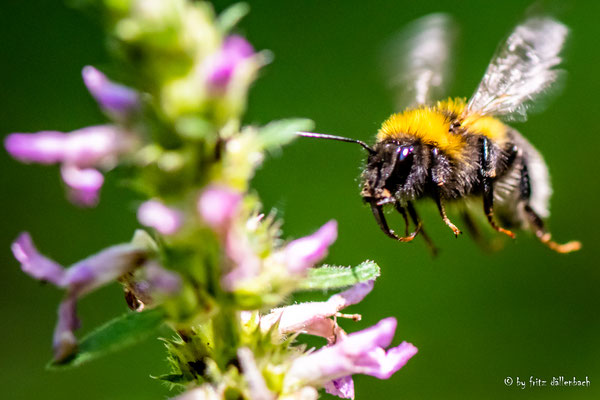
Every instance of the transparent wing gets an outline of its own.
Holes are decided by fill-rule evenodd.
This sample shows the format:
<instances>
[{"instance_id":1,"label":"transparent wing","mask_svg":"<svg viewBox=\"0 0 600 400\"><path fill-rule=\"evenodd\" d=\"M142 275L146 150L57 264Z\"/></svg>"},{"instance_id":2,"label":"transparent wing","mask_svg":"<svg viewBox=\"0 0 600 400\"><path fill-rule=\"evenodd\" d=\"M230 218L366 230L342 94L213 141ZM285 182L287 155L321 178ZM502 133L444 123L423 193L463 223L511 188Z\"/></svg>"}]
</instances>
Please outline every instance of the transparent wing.
<instances>
[{"instance_id":1,"label":"transparent wing","mask_svg":"<svg viewBox=\"0 0 600 400\"><path fill-rule=\"evenodd\" d=\"M396 103L399 110L424 104L440 99L443 94L448 75L451 69L449 62L456 33L455 24L450 16L443 14L431 14L414 21L393 38L384 49L384 62L388 80L392 89L397 93Z\"/></svg>"},{"instance_id":2,"label":"transparent wing","mask_svg":"<svg viewBox=\"0 0 600 400\"><path fill-rule=\"evenodd\" d=\"M490 63L480 84L467 106L466 114L474 112L491 115L502 116L506 119L525 120L528 109L534 100L539 100L541 95L547 93L552 84L559 78L563 71L553 68L561 62L560 53L568 33L568 28L561 23L549 17L533 17L516 27L505 43L500 47Z\"/></svg>"}]
</instances>

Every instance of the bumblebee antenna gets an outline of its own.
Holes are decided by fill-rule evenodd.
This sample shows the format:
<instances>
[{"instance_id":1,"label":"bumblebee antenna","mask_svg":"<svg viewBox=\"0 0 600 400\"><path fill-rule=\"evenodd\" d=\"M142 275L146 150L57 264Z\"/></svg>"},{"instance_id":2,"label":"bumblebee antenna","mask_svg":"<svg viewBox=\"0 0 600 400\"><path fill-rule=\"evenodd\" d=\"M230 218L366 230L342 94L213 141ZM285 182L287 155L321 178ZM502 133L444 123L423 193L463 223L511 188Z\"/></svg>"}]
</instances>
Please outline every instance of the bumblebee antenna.
<instances>
[{"instance_id":1,"label":"bumblebee antenna","mask_svg":"<svg viewBox=\"0 0 600 400\"><path fill-rule=\"evenodd\" d=\"M375 150L362 141L354 139L338 136L326 134L307 132L296 132L300 136L312 138L326 139L340 141L344 142L357 143L365 149L371 154L376 154Z\"/></svg>"}]
</instances>

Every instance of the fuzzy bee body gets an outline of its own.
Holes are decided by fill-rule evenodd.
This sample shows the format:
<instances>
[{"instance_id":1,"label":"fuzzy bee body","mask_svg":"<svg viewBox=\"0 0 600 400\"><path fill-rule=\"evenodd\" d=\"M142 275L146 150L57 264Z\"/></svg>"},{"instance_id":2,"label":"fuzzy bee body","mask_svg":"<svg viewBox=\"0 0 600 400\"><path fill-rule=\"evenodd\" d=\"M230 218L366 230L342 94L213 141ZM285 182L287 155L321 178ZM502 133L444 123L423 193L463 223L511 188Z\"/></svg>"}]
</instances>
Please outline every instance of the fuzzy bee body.
<instances>
[{"instance_id":1,"label":"fuzzy bee body","mask_svg":"<svg viewBox=\"0 0 600 400\"><path fill-rule=\"evenodd\" d=\"M421 107L392 115L382 126L377 136L377 144L373 147L376 153L370 156L363 178L364 184L362 195L365 200L384 204L397 201L404 203L427 195L434 196L438 194L447 199L459 199L468 196L480 194L481 178L477 172L482 169L482 144L485 139L489 142L491 154L490 167L499 177L506 171L513 151L507 127L496 118L486 117L466 125L458 118L465 104L463 99L452 99L430 107ZM387 165L381 170L383 164Z\"/></svg>"},{"instance_id":2,"label":"fuzzy bee body","mask_svg":"<svg viewBox=\"0 0 600 400\"><path fill-rule=\"evenodd\" d=\"M508 229L524 229L533 232L541 242L557 252L566 253L580 249L580 243L575 241L564 244L554 243L542 220L549 216L549 201L551 189L547 167L541 155L521 134L500 119L525 119L527 110L559 77L561 71L554 68L561 60L559 54L568 31L564 25L549 17L532 17L516 28L493 58L479 86L469 101L461 98L432 102L446 76L449 41L452 23L446 15L435 14L413 23L405 33L398 53L402 55L395 83L402 86L404 101L411 98L409 108L386 119L377 133L375 146L371 147L360 141L336 136L308 133L302 135L358 143L370 153L362 177L362 199L369 204L378 224L386 235L402 242L411 241L420 233L435 250L412 203L426 197L434 200L444 221L457 237L461 232L450 220L445 211L445 203L483 204L484 214L492 228L511 237L516 236ZM388 227L383 211L385 205L392 205L406 219L405 235L401 236ZM467 208L463 207L464 223L477 239L479 234ZM410 220L417 228L409 234Z\"/></svg>"},{"instance_id":3,"label":"fuzzy bee body","mask_svg":"<svg viewBox=\"0 0 600 400\"><path fill-rule=\"evenodd\" d=\"M493 117L470 118L468 122L458 118L464 109L465 103L463 99L451 99L430 107L424 107L393 115L383 125L377 136L378 142L374 147L376 153L370 156L363 177L362 197L369 202L374 201L380 205L398 202L402 205L422 197L441 197L448 200L457 200L484 195L484 181L490 178L494 190L494 203L501 209L507 209L504 218L511 226L522 228L528 224L521 216L510 215L514 204L520 201L532 200L532 208L542 217L547 217L550 188L547 169L539 152L515 130ZM533 188L528 176L529 169L536 175ZM387 164L384 170L380 170L383 163Z\"/></svg>"}]
</instances>

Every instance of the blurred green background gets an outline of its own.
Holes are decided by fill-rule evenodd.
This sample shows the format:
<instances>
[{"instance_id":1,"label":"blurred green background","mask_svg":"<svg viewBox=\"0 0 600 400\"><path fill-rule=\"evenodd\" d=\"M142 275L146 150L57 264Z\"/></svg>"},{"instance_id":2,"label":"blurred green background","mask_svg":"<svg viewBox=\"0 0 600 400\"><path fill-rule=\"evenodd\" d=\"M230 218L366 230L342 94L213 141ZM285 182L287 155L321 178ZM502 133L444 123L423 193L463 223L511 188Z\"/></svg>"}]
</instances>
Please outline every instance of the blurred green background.
<instances>
[{"instance_id":1,"label":"blurred green background","mask_svg":"<svg viewBox=\"0 0 600 400\"><path fill-rule=\"evenodd\" d=\"M598 170L600 83L599 2L578 1L561 4L558 16L572 29L565 66L569 73L564 92L546 110L516 127L540 149L549 164L554 188L550 225L556 240L582 239L583 251L566 256L553 253L524 232L497 254L483 254L466 235L456 240L428 201L418 204L426 225L443 253L433 260L420 239L411 244L399 244L383 236L359 197L357 180L364 157L358 146L301 139L288 146L279 156L267 160L252 184L262 197L266 209L276 208L284 220L285 237L304 236L332 217L339 222L339 237L327 261L353 266L365 259L375 259L384 270L373 293L350 311L364 314L361 323L341 322L348 331L362 329L389 315L399 319L395 343L406 339L419 347L419 354L387 382L364 376L356 377L357 398L454 399L507 399L511 398L586 399L600 398L600 318L598 244ZM316 0L299 2L262 1L252 5L252 11L239 28L258 49L271 49L276 57L265 70L251 92L247 123L264 123L281 117L307 117L316 121L318 131L371 141L379 125L394 109L377 61L381 45L407 22L431 12L445 11L454 14L461 28L452 95L469 96L476 86L497 44L523 15L526 1L384 1L376 3ZM109 174L97 209L79 210L66 202L56 168L20 165L0 150L0 222L0 274L1 348L0 397L8 399L157 399L169 397L168 389L148 376L166 371L162 346L156 339L77 369L58 373L43 370L51 355L51 337L61 292L39 284L21 272L8 247L20 230L30 230L41 250L66 265L111 244L127 240L135 228L134 195L119 183L118 172ZM93 19L54 0L0 1L0 134L54 129L67 131L105 121L81 82L80 71L85 64L108 65L101 28ZM119 287L115 284L85 298L80 304L84 332L127 310ZM590 388L517 388L504 385L505 377L550 379L559 375L591 380ZM215 5L218 11L233 2L221 1Z\"/></svg>"}]
</instances>

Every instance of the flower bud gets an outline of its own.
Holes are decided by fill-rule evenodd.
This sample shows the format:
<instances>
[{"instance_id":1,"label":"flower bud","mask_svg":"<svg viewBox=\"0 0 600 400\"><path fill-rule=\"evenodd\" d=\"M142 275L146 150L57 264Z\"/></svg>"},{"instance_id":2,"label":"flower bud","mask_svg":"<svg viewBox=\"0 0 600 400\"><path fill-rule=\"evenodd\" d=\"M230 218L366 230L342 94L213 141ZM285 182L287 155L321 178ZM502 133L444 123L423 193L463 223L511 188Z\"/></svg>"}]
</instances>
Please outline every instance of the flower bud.
<instances>
[{"instance_id":1,"label":"flower bud","mask_svg":"<svg viewBox=\"0 0 600 400\"><path fill-rule=\"evenodd\" d=\"M95 99L103 110L113 117L120 118L126 118L140 106L140 101L138 93L134 90L125 86L111 82L102 72L91 66L85 66L82 71L82 75L84 83L91 94Z\"/></svg>"},{"instance_id":2,"label":"flower bud","mask_svg":"<svg viewBox=\"0 0 600 400\"><path fill-rule=\"evenodd\" d=\"M4 143L6 149L11 156L22 162L29 163L52 164L62 162L64 155L65 144L67 140L67 135L63 133L54 131L43 131L34 134L18 133L14 133L7 136Z\"/></svg>"},{"instance_id":3,"label":"flower bud","mask_svg":"<svg viewBox=\"0 0 600 400\"><path fill-rule=\"evenodd\" d=\"M228 229L228 227L237 210L242 197L240 193L230 188L223 186L210 186L202 193L198 202L198 211L203 220L211 227L216 230L222 232Z\"/></svg>"},{"instance_id":4,"label":"flower bud","mask_svg":"<svg viewBox=\"0 0 600 400\"><path fill-rule=\"evenodd\" d=\"M62 266L50 259L44 256L38 252L33 242L29 233L25 232L20 234L18 238L12 243L11 248L15 258L21 263L21 267L24 272L35 279L42 281L50 282L59 287L64 287L65 284L64 279L65 272Z\"/></svg>"},{"instance_id":5,"label":"flower bud","mask_svg":"<svg viewBox=\"0 0 600 400\"><path fill-rule=\"evenodd\" d=\"M91 168L80 169L71 165L64 165L61 169L61 175L63 180L68 187L68 197L72 203L82 206L93 206L98 203L99 193L104 181L104 177L98 170Z\"/></svg>"},{"instance_id":6,"label":"flower bud","mask_svg":"<svg viewBox=\"0 0 600 400\"><path fill-rule=\"evenodd\" d=\"M168 207L156 200L151 200L143 203L139 208L137 214L138 220L142 225L154 228L163 235L173 235L178 231L182 224L182 217L180 211Z\"/></svg>"},{"instance_id":7,"label":"flower bud","mask_svg":"<svg viewBox=\"0 0 600 400\"><path fill-rule=\"evenodd\" d=\"M328 248L337 239L337 221L331 220L320 228L317 232L309 236L292 241L286 247L284 251L285 262L289 271L293 274L301 274L308 268L312 267L327 255Z\"/></svg>"},{"instance_id":8,"label":"flower bud","mask_svg":"<svg viewBox=\"0 0 600 400\"><path fill-rule=\"evenodd\" d=\"M254 49L242 36L233 35L226 38L221 48L218 52L207 59L205 63L205 73L207 85L211 91L220 92L226 90L237 69L248 59L254 55Z\"/></svg>"}]
</instances>

